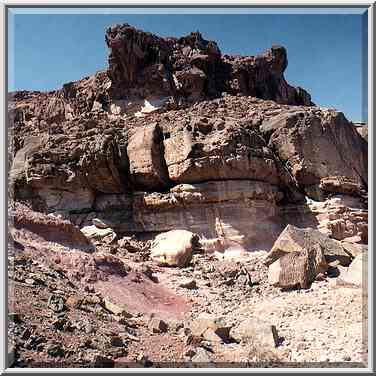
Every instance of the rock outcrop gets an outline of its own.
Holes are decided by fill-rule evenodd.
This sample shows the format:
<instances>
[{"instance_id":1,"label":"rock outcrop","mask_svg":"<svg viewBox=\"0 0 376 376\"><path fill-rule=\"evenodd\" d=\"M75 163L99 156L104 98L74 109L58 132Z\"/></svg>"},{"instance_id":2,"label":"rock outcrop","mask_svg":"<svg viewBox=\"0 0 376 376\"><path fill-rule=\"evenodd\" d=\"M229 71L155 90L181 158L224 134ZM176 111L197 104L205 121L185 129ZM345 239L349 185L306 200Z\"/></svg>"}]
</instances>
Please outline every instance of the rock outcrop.
<instances>
[{"instance_id":1,"label":"rock outcrop","mask_svg":"<svg viewBox=\"0 0 376 376\"><path fill-rule=\"evenodd\" d=\"M8 214L10 229L11 242L10 247L14 244L32 244L37 247L38 242L49 243L53 243L56 248L67 249L78 249L82 251L90 253L95 250L86 236L75 226L70 221L65 220L41 213L35 212L23 204L16 203L9 211Z\"/></svg>"},{"instance_id":2,"label":"rock outcrop","mask_svg":"<svg viewBox=\"0 0 376 376\"><path fill-rule=\"evenodd\" d=\"M198 31L181 38L161 38L150 33L138 30L128 24L111 26L106 32L106 44L110 48L109 63L109 76L111 80L111 91L115 97L120 99L126 96L142 97L154 99L161 98L171 98L176 103L220 96L223 91L231 94L249 95L265 99L271 99L280 103L304 105L311 105L311 99L308 93L300 88L296 89L288 85L284 78L283 74L287 66L287 53L284 47L274 46L261 55L243 57L223 55L215 41L206 41Z\"/></svg>"},{"instance_id":3,"label":"rock outcrop","mask_svg":"<svg viewBox=\"0 0 376 376\"><path fill-rule=\"evenodd\" d=\"M260 127L261 131L269 140L269 145L271 149L275 150L281 160L290 167L291 173L300 186L305 188L306 194L312 198L318 198L322 192L331 192L347 194L359 194L362 188L367 187L367 161L366 144L357 132L354 126L340 113L329 111L318 114L300 112L289 114L278 115L262 123ZM355 158L347 158L348 153L357 157ZM359 155L355 154L357 150L363 150Z\"/></svg>"},{"instance_id":4,"label":"rock outcrop","mask_svg":"<svg viewBox=\"0 0 376 376\"><path fill-rule=\"evenodd\" d=\"M10 95L9 117L14 138L10 149L11 163L10 180L13 199L28 202L35 210L62 216L79 226L91 226L93 217L108 223L116 233L154 234L179 228L196 233L221 247L248 250L270 249L287 224L316 228L338 240L358 238L357 242L366 243L368 235L367 214L367 143L341 112L315 107L303 90L290 87L282 76L287 64L286 49L275 46L259 57L223 56L215 42L207 41L197 32L182 38L161 38L126 25L117 25L106 30L106 41L110 50L109 69L75 82L65 84L62 89L50 93L18 92Z\"/></svg>"},{"instance_id":5,"label":"rock outcrop","mask_svg":"<svg viewBox=\"0 0 376 376\"><path fill-rule=\"evenodd\" d=\"M51 92L22 91L9 94L8 126L9 209L9 269L10 291L8 332L16 339L8 346L15 367L101 367L185 365L192 366L215 366L217 362L247 367L281 367L287 362L343 361L350 366L367 363L367 351L362 336L364 298L357 288L364 287L368 247L368 156L367 127L350 121L339 111L316 107L305 90L286 83L287 49L275 45L259 56L231 56L222 54L218 45L196 32L181 38L163 38L125 24L108 27L105 38L109 51L108 68ZM282 291L294 288L308 289L303 293Z\"/></svg>"}]
</instances>

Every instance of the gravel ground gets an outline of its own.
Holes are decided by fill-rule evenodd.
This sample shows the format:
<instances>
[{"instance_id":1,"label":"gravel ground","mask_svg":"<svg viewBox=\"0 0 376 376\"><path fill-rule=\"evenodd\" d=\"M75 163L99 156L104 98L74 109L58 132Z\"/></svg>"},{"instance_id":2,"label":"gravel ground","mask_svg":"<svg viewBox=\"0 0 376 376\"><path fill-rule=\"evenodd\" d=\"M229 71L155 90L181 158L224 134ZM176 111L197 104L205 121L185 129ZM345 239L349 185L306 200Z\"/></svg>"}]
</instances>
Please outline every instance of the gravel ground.
<instances>
[{"instance_id":1,"label":"gravel ground","mask_svg":"<svg viewBox=\"0 0 376 376\"><path fill-rule=\"evenodd\" d=\"M350 288L338 285L336 278L327 278L313 283L310 289L286 291L270 286L267 281L267 268L263 263L266 252L257 252L238 259L220 260L212 255L195 255L191 266L183 269L153 266L151 262L140 259L136 253L122 255L122 260L134 270L151 270L161 286L182 298L190 308L183 318L163 318L169 327L166 331L156 332L150 328L150 312L133 313L133 317L127 319L107 311L101 303L103 297L94 291L83 291L79 285L72 284L62 272L50 269L26 256L16 256L12 261L13 268L9 269L10 285L9 303L11 315L9 323L9 344L15 351L15 367L35 367L39 365L70 367L190 367L194 366L241 367L273 366L278 367L326 367L330 366L353 367L363 367L367 361L366 338L362 338L365 322L366 296L362 296L362 288ZM223 318L227 325L236 327L247 318L257 318L276 326L279 339L278 347L273 349L259 348L256 355L257 363L252 362L254 349L242 343L229 342L204 342L195 346L189 342L189 324L203 313ZM54 312L49 306L50 296L58 293L65 299L65 307L62 313Z\"/></svg>"}]
</instances>

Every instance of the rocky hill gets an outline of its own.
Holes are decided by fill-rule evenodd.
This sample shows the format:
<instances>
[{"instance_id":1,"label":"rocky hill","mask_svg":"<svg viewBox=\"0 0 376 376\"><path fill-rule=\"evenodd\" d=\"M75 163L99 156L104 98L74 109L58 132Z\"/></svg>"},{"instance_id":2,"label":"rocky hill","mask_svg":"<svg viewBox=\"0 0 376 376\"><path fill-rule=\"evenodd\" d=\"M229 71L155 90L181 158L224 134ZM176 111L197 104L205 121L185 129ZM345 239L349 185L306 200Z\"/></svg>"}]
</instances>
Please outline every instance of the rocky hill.
<instances>
[{"instance_id":1,"label":"rocky hill","mask_svg":"<svg viewBox=\"0 0 376 376\"><path fill-rule=\"evenodd\" d=\"M35 366L41 363L81 366L174 364L225 365L232 361L241 366L270 362L344 361L365 362L358 322L352 330L354 341L345 347L346 339L328 339L320 331L321 325L355 325L353 320L361 320L362 306L357 291L362 285L358 264L367 256L368 228L367 194L368 184L368 145L363 133L339 111L316 107L305 89L291 87L283 77L288 62L285 48L275 45L259 56L224 56L215 42L205 40L198 31L181 38L162 38L124 24L112 26L106 31L105 40L110 51L107 69L48 93L23 91L9 94L9 254L15 268L10 274L12 291L11 307L25 312L25 317L14 311L10 329L15 366ZM300 327L291 324L304 307L316 321L317 334L305 348L296 338L304 335ZM270 316L266 303L275 298L282 304L273 331L264 321L245 323L245 319L264 320ZM338 306L348 301L354 302L340 324L335 321L343 314ZM313 351L319 340L326 342L328 356ZM297 306L291 320L285 320L288 305ZM296 293L311 292L303 305ZM319 301L328 304L328 310L313 309ZM227 324L213 318L230 313ZM32 295L48 302L29 304ZM90 334L85 325L97 328L97 335ZM37 308L44 319L32 318ZM162 342L168 351L155 352ZM235 311L228 308L231 300L238 305ZM267 311L254 312L253 303ZM50 299L62 304L56 311ZM337 316L330 313L331 306L338 308ZM333 350L339 340L343 350ZM108 330L103 332L103 321L108 322ZM333 297L330 304L322 294Z\"/></svg>"}]
</instances>

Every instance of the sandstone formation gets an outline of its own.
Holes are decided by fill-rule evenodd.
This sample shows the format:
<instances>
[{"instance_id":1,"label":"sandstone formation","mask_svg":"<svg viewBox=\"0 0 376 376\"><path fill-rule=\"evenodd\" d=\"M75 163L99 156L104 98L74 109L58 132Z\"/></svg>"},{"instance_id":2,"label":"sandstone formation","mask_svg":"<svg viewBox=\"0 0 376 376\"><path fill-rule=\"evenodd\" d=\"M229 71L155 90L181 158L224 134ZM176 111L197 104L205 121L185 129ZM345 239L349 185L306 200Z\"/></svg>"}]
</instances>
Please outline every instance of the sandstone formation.
<instances>
[{"instance_id":1,"label":"sandstone formation","mask_svg":"<svg viewBox=\"0 0 376 376\"><path fill-rule=\"evenodd\" d=\"M152 125L137 129L133 135L130 138L127 150L130 168L130 176L131 180L135 186L145 189L145 190L162 189L168 184L169 178L164 157L164 151L161 130L156 123Z\"/></svg>"},{"instance_id":2,"label":"sandstone formation","mask_svg":"<svg viewBox=\"0 0 376 376\"><path fill-rule=\"evenodd\" d=\"M366 123L356 122L353 123L356 128L356 129L361 136L368 142L368 125Z\"/></svg>"},{"instance_id":3,"label":"sandstone formation","mask_svg":"<svg viewBox=\"0 0 376 376\"><path fill-rule=\"evenodd\" d=\"M40 213L34 212L24 205L15 202L14 207L10 208L8 215L10 227L11 243L22 244L22 239L26 238L28 242L37 244L38 241L55 243L58 247L79 249L86 252L92 252L94 248L89 241L80 230L69 221L60 219L54 216L50 216Z\"/></svg>"},{"instance_id":4,"label":"sandstone formation","mask_svg":"<svg viewBox=\"0 0 376 376\"><path fill-rule=\"evenodd\" d=\"M353 290L365 285L363 277L368 248L368 134L366 125L351 122L339 111L317 107L303 88L289 86L283 75L287 67L287 50L277 45L256 56L233 56L222 54L218 45L196 32L180 38L163 38L125 24L107 28L105 38L109 53L108 68L51 92L23 91L8 94L9 162L9 254L15 265L11 279L21 299L11 304L27 311L33 326L13 322L10 329L19 340L9 348L17 365L29 364L37 351L44 361L57 362L69 358L81 365L116 366L132 361L139 366L162 365L173 360L195 366L234 361L241 366L273 359L322 361L316 349L325 346L327 353L348 362L349 355L336 347L359 348L360 341L342 337L340 329L333 338L327 334L335 325L361 335L361 293ZM34 296L46 303L47 309L34 309ZM33 330L40 324L45 333L35 336L22 330ZM359 350L351 356L358 361L366 354ZM308 290L285 293L284 288ZM315 349L303 347L312 342ZM322 289L330 300L316 290ZM55 301L56 312L49 306Z\"/></svg>"},{"instance_id":5,"label":"sandstone formation","mask_svg":"<svg viewBox=\"0 0 376 376\"><path fill-rule=\"evenodd\" d=\"M103 114L89 122L91 128L85 130L85 120L80 124L78 120L62 124L64 134L44 136L48 138L33 155L33 149L27 152L27 162L20 166L25 150L21 148L16 154L11 171L17 198L31 202L35 209L50 212L58 212L79 225L90 225L91 219L97 217L111 222L118 231L143 233L168 231L177 227L202 234L208 238L227 237L237 242L244 237L243 243L250 249L266 249L272 245L286 224L299 217L311 227L320 226L322 230L338 239L360 235L363 242L367 240L367 213L364 202L366 185L353 171L361 169L366 176L367 167L361 158L366 159L366 149L361 138L351 131L351 124L345 125L343 132L349 132L349 137L359 137L352 148L344 143L315 154L301 154L314 176L309 182L296 172L300 162L289 161L286 155L275 151L273 133L268 143L259 127L265 120L275 117L277 113L300 111L324 118L328 113L315 107L283 107L275 103L249 97L230 97L202 102L188 108L150 115L147 122L142 118L133 118L109 129L105 122L109 115ZM348 168L336 162L337 149L359 156L358 166ZM329 214L333 195L344 202L338 208L337 219L334 211L327 222L324 217ZM347 176L357 182L348 189L339 177ZM316 205L306 204L304 195L315 197ZM322 168L323 163L332 166L329 171ZM281 140L280 147L286 147L286 140ZM268 237L262 239L267 227ZM30 132L38 132L31 126ZM259 219L249 222L250 217ZM255 230L246 230L251 225ZM299 122L292 127L299 128ZM239 215L231 216L236 211Z\"/></svg>"}]
</instances>

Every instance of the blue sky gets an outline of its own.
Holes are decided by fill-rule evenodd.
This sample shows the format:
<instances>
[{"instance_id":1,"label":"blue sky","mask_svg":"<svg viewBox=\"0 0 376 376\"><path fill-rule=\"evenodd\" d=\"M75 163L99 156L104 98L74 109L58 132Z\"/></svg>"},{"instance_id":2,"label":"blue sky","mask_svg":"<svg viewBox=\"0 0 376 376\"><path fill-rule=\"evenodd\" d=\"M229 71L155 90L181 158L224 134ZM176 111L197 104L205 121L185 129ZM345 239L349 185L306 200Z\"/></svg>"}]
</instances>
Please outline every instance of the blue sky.
<instances>
[{"instance_id":1,"label":"blue sky","mask_svg":"<svg viewBox=\"0 0 376 376\"><path fill-rule=\"evenodd\" d=\"M52 90L60 88L63 83L76 80L106 68L108 51L104 39L105 28L113 24L126 22L139 28L164 36L181 36L193 31L199 30L205 38L217 41L222 53L252 55L260 53L274 44L281 44L287 48L289 64L285 74L287 81L294 86L301 86L310 92L315 103L323 107L335 108L344 113L351 121L366 120L366 98L363 94L367 80L366 73L362 78L362 73L365 68L367 39L363 30L367 30L366 17L359 14L24 14L10 14L8 39L9 53L9 71L8 84L9 90Z\"/></svg>"}]
</instances>

